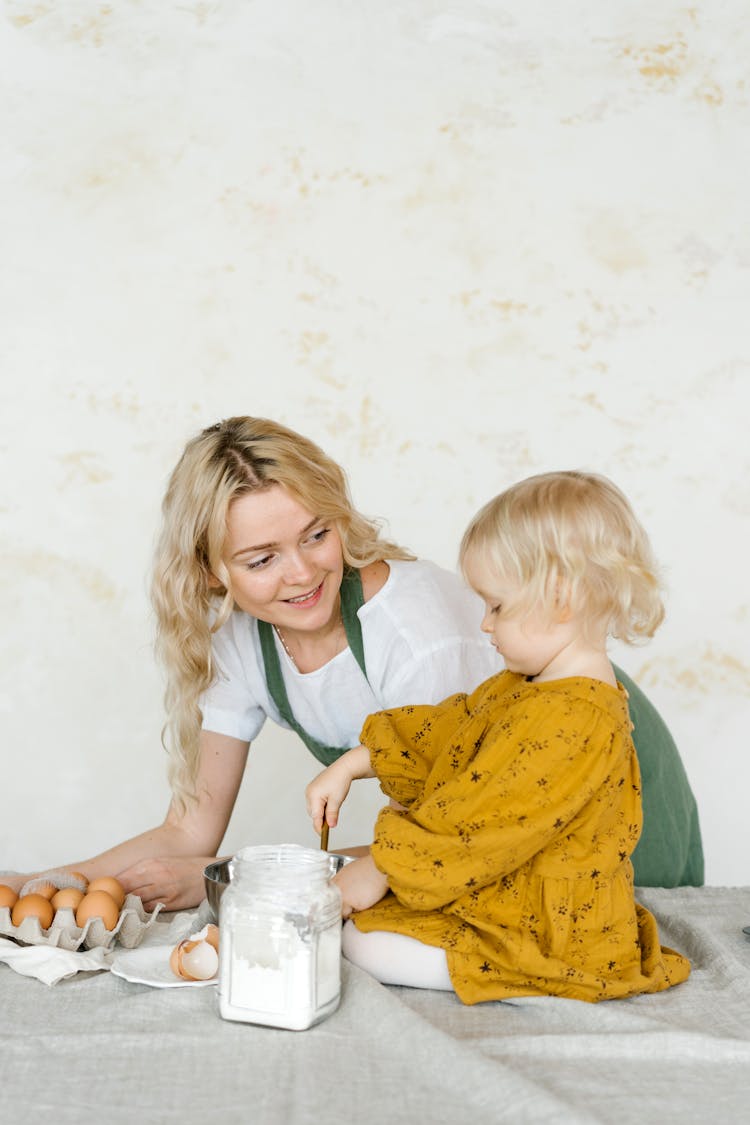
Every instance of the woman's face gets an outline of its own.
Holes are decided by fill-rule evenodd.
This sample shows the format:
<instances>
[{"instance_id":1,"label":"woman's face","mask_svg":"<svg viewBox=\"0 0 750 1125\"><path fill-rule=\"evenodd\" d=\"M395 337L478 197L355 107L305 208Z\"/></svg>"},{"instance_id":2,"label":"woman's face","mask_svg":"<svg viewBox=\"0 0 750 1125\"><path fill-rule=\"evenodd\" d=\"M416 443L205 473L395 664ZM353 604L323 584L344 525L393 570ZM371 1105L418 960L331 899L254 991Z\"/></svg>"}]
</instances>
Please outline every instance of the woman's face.
<instances>
[{"instance_id":1,"label":"woman's face","mask_svg":"<svg viewBox=\"0 0 750 1125\"><path fill-rule=\"evenodd\" d=\"M339 592L343 574L343 557L341 540L335 524L308 510L279 484L242 496L230 504L227 520L227 537L222 558L229 572L235 602L247 614L285 629L312 633L324 629L339 612Z\"/></svg>"}]
</instances>

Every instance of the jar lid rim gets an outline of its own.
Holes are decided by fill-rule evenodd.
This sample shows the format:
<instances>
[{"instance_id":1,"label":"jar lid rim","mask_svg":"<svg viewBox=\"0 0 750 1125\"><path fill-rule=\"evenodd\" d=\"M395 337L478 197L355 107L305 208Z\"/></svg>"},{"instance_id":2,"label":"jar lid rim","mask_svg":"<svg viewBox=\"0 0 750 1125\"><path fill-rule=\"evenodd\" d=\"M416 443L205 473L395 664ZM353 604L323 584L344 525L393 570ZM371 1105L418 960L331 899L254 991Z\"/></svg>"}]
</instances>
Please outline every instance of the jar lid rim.
<instances>
[{"instance_id":1,"label":"jar lid rim","mask_svg":"<svg viewBox=\"0 0 750 1125\"><path fill-rule=\"evenodd\" d=\"M327 877L332 873L332 858L331 853L294 844L268 845L263 844L244 847L237 852L230 862L230 870L233 875L241 868L262 868L264 873L270 875L275 872L284 873L302 869L309 874L321 873Z\"/></svg>"}]
</instances>

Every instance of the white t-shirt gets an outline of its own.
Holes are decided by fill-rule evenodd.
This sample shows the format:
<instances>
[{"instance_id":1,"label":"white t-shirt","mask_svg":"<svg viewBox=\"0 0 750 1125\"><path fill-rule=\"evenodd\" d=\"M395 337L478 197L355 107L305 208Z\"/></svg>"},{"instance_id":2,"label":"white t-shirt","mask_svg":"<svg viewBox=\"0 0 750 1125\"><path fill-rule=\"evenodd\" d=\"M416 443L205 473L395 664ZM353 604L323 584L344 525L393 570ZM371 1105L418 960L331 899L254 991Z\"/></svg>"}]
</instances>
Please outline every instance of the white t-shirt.
<instances>
[{"instance_id":1,"label":"white t-shirt","mask_svg":"<svg viewBox=\"0 0 750 1125\"><path fill-rule=\"evenodd\" d=\"M427 561L387 560L391 572L382 588L359 609L367 674L366 681L349 646L320 669L307 673L297 672L273 632L291 710L298 724L322 744L344 748L358 745L360 731L367 716L376 711L404 705L435 703L459 691L469 692L502 668L501 660L480 628L484 605L458 576ZM258 735L267 717L287 728L268 692L256 619L237 609L214 637L212 645L217 677L202 699L203 728L250 742Z\"/></svg>"}]
</instances>

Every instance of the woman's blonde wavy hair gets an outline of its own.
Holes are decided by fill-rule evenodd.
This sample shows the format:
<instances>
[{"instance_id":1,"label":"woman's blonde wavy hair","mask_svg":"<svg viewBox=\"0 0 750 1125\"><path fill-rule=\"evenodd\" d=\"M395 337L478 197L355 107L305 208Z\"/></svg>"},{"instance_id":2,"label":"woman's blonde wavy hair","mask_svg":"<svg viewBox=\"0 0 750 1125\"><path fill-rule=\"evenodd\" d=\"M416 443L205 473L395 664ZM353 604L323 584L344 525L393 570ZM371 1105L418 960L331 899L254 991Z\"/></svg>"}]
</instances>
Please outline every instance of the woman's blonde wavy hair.
<instances>
[{"instance_id":1,"label":"woman's blonde wavy hair","mask_svg":"<svg viewBox=\"0 0 750 1125\"><path fill-rule=\"evenodd\" d=\"M463 574L473 559L523 589L523 595L511 612L526 613L539 606L551 616L564 605L594 625L604 623L609 635L631 644L652 636L664 618L658 571L647 535L623 493L608 479L599 475L572 470L535 475L514 485L486 504L473 518L462 539L459 557Z\"/></svg>"},{"instance_id":2,"label":"woman's blonde wavy hair","mask_svg":"<svg viewBox=\"0 0 750 1125\"><path fill-rule=\"evenodd\" d=\"M224 420L200 432L187 445L170 478L162 507L162 524L155 555L151 591L157 622L156 651L166 670L166 721L161 738L170 756L169 777L176 804L183 808L195 794L202 717L199 699L213 681L211 635L226 622L234 605L228 572L222 560L229 506L238 497L279 484L313 514L336 524L342 542L344 561L357 569L382 558L411 559L415 557L396 544L380 537L379 524L354 510L344 471L309 439L269 419L240 416Z\"/></svg>"}]
</instances>

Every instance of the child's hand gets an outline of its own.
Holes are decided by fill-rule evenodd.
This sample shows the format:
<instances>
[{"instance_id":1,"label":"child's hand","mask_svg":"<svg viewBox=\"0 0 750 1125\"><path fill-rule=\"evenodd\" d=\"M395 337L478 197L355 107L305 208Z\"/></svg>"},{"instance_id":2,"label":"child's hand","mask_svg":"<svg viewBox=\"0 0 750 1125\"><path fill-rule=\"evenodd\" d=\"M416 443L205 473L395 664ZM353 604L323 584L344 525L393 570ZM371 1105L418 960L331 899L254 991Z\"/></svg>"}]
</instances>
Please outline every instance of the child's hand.
<instances>
[{"instance_id":1,"label":"child's hand","mask_svg":"<svg viewBox=\"0 0 750 1125\"><path fill-rule=\"evenodd\" d=\"M362 910L380 901L388 891L387 878L376 866L369 854L351 862L343 867L331 881L337 885L342 895L342 915L346 920L354 910Z\"/></svg>"},{"instance_id":2,"label":"child's hand","mask_svg":"<svg viewBox=\"0 0 750 1125\"><path fill-rule=\"evenodd\" d=\"M306 804L308 813L312 818L315 831L320 833L324 820L331 827L336 827L339 811L349 791L353 779L374 776L370 766L369 750L361 745L348 751L319 774L306 788Z\"/></svg>"},{"instance_id":3,"label":"child's hand","mask_svg":"<svg viewBox=\"0 0 750 1125\"><path fill-rule=\"evenodd\" d=\"M312 819L315 832L320 833L324 820L333 828L337 823L339 810L349 791L352 778L341 764L342 758L320 773L306 788L306 800L307 810Z\"/></svg>"}]
</instances>

